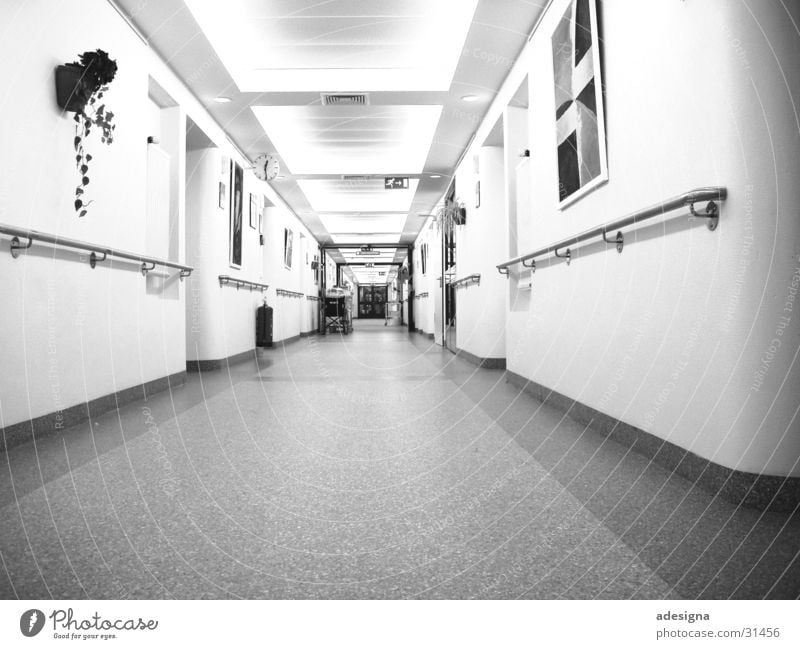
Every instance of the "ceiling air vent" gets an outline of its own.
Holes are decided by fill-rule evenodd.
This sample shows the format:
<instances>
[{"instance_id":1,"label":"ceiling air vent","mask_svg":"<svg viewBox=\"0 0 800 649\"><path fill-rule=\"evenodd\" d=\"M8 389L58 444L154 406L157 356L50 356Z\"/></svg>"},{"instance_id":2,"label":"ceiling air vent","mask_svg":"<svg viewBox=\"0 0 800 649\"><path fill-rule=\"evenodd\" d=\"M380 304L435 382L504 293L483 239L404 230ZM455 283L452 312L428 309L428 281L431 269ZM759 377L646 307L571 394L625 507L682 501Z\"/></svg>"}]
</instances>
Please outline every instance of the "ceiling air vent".
<instances>
[{"instance_id":1,"label":"ceiling air vent","mask_svg":"<svg viewBox=\"0 0 800 649\"><path fill-rule=\"evenodd\" d=\"M341 93L334 94L322 93L321 95L322 105L369 105L369 99L367 94L339 94Z\"/></svg>"}]
</instances>

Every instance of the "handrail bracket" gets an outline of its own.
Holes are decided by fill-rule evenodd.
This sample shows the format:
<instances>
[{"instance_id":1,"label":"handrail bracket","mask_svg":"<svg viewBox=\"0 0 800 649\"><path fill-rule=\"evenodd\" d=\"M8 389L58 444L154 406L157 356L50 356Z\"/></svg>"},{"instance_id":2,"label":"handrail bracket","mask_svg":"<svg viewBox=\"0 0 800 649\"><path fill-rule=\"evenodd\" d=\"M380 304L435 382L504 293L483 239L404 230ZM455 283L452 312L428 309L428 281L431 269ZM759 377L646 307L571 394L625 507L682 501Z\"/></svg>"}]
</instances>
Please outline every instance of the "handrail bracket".
<instances>
[{"instance_id":1,"label":"handrail bracket","mask_svg":"<svg viewBox=\"0 0 800 649\"><path fill-rule=\"evenodd\" d=\"M602 238L605 243L615 243L617 252L622 254L624 243L624 237L621 231L617 232L615 239L611 240L607 239L607 232L603 230L602 234Z\"/></svg>"},{"instance_id":2,"label":"handrail bracket","mask_svg":"<svg viewBox=\"0 0 800 649\"><path fill-rule=\"evenodd\" d=\"M21 250L25 250L29 249L33 245L34 239L29 237L27 245L21 245L20 240L18 236L14 236L11 240L10 246L10 250L11 254L14 259L18 258Z\"/></svg>"},{"instance_id":3,"label":"handrail bracket","mask_svg":"<svg viewBox=\"0 0 800 649\"><path fill-rule=\"evenodd\" d=\"M98 257L96 252L92 251L89 257L89 263L91 268L94 269L97 263L106 261L108 255L107 252L103 252L103 257L101 258Z\"/></svg>"},{"instance_id":4,"label":"handrail bracket","mask_svg":"<svg viewBox=\"0 0 800 649\"><path fill-rule=\"evenodd\" d=\"M717 205L714 201L709 201L705 209L705 214L700 213L695 211L694 202L690 203L689 210L692 218L702 218L706 219L706 224L709 230L713 231L717 228L719 220L719 209Z\"/></svg>"}]
</instances>

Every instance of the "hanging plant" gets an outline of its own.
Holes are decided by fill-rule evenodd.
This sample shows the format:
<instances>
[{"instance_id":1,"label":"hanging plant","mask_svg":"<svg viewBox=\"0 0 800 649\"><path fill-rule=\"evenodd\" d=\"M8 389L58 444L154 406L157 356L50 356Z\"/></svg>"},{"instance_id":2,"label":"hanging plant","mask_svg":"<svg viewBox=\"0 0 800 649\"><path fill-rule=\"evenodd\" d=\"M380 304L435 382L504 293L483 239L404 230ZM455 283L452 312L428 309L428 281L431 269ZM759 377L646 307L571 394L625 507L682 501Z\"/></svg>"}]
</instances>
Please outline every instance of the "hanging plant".
<instances>
[{"instance_id":1,"label":"hanging plant","mask_svg":"<svg viewBox=\"0 0 800 649\"><path fill-rule=\"evenodd\" d=\"M463 203L456 200L446 200L444 204L440 207L434 216L434 220L436 224L438 233L444 233L445 237L451 235L454 231L456 225L463 225L466 221L466 209Z\"/></svg>"},{"instance_id":2,"label":"hanging plant","mask_svg":"<svg viewBox=\"0 0 800 649\"><path fill-rule=\"evenodd\" d=\"M80 182L75 191L74 207L80 218L85 216L92 200L86 200L86 187L90 184L89 167L93 156L85 150L84 143L95 127L101 130L101 142L108 145L112 144L115 127L113 121L114 113L106 108L105 104L101 101L117 71L116 61L110 59L107 53L99 49L82 53L78 61L59 67L56 76L58 104L65 110L75 111L76 133L74 140L76 167L80 176Z\"/></svg>"}]
</instances>

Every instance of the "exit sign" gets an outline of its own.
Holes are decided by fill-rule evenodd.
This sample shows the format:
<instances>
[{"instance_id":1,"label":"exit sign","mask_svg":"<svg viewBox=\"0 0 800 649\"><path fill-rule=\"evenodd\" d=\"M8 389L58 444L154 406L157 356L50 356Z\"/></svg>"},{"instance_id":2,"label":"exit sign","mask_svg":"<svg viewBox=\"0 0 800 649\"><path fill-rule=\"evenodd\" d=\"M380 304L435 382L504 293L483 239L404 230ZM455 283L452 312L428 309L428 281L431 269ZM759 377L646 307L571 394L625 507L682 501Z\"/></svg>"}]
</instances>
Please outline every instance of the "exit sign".
<instances>
[{"instance_id":1,"label":"exit sign","mask_svg":"<svg viewBox=\"0 0 800 649\"><path fill-rule=\"evenodd\" d=\"M409 189L409 177L385 177L385 189Z\"/></svg>"}]
</instances>

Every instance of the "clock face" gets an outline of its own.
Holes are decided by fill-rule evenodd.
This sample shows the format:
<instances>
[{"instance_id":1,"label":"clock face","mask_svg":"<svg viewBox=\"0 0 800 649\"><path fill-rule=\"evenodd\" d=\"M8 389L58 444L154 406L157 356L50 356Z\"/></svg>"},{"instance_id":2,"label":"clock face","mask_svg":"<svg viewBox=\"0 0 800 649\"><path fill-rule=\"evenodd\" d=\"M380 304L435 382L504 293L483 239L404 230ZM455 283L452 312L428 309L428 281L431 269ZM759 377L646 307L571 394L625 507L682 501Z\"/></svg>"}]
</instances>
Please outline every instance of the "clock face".
<instances>
[{"instance_id":1,"label":"clock face","mask_svg":"<svg viewBox=\"0 0 800 649\"><path fill-rule=\"evenodd\" d=\"M253 171L257 178L264 181L269 181L274 179L278 174L280 170L280 166L278 160L273 156L269 154L260 154L254 161L254 166Z\"/></svg>"}]
</instances>

